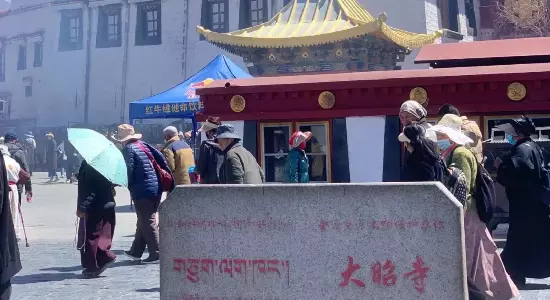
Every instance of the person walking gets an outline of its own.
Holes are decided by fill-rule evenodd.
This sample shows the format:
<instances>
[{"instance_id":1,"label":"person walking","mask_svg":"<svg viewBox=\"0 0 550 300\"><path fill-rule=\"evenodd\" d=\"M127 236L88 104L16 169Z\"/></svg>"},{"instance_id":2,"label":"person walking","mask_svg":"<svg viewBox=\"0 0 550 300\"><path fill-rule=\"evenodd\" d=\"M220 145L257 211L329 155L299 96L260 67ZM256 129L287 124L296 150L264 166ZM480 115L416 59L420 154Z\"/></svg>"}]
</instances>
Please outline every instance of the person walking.
<instances>
[{"instance_id":1,"label":"person walking","mask_svg":"<svg viewBox=\"0 0 550 300\"><path fill-rule=\"evenodd\" d=\"M134 204L137 217L137 221L135 237L130 250L124 252L131 260L140 261L146 246L150 256L142 261L144 263L154 263L159 261L159 238L156 214L160 203L163 191L161 180L155 166L156 165L164 171L171 172L162 154L152 146L142 141L141 142L142 135L135 132L134 127L127 124L123 124L118 127L117 135L112 138L124 145L122 151L128 170L128 188L130 192L131 198Z\"/></svg>"},{"instance_id":2,"label":"person walking","mask_svg":"<svg viewBox=\"0 0 550 300\"><path fill-rule=\"evenodd\" d=\"M25 138L23 142L23 145L26 151L27 156L26 157L29 170L28 171L31 176L32 176L34 170L35 164L35 158L36 142L33 134L30 130L25 134Z\"/></svg>"},{"instance_id":3,"label":"person walking","mask_svg":"<svg viewBox=\"0 0 550 300\"><path fill-rule=\"evenodd\" d=\"M444 166L440 155L437 151L437 145L426 137L426 129L422 126L418 124L408 124L398 138L400 142L406 143L406 148L409 154L405 162L406 164L406 181L411 182L436 181L443 181L443 176Z\"/></svg>"},{"instance_id":4,"label":"person walking","mask_svg":"<svg viewBox=\"0 0 550 300\"><path fill-rule=\"evenodd\" d=\"M225 155L220 173L221 184L262 184L265 180L264 172L258 164L254 156L249 151L244 148L240 142L241 138L236 134L234 126L229 124L219 125L217 133L216 140Z\"/></svg>"},{"instance_id":5,"label":"person walking","mask_svg":"<svg viewBox=\"0 0 550 300\"><path fill-rule=\"evenodd\" d=\"M519 296L519 292L505 269L497 248L484 222L482 222L477 212L475 200L472 195L475 191L478 166L475 156L465 145L474 142L461 131L462 120L459 116L448 114L441 118L437 125L429 129L436 134L438 147L442 152L442 156L447 166L452 166L462 170L466 180L466 195L464 221L467 271L468 279L483 293L489 298L496 299L509 299Z\"/></svg>"},{"instance_id":6,"label":"person walking","mask_svg":"<svg viewBox=\"0 0 550 300\"><path fill-rule=\"evenodd\" d=\"M9 132L4 135L5 144L4 144L7 148L11 157L17 162L24 171L30 174L30 169L27 162L26 158L26 154L23 146L18 140L16 134L12 132ZM24 183L17 182L19 204L21 204L23 192L24 189L26 196L27 202L32 202L32 195L33 197L32 188L32 183L30 178Z\"/></svg>"},{"instance_id":7,"label":"person walking","mask_svg":"<svg viewBox=\"0 0 550 300\"><path fill-rule=\"evenodd\" d=\"M483 147L482 134L480 129L477 123L473 120L469 120L466 116L462 116L457 108L450 104L445 104L438 110L438 120L440 120L444 115L448 114L452 114L461 117L462 123L461 128L465 135L469 137L474 142L467 145L475 155L478 162L481 163L483 162Z\"/></svg>"},{"instance_id":8,"label":"person walking","mask_svg":"<svg viewBox=\"0 0 550 300\"><path fill-rule=\"evenodd\" d=\"M195 165L195 161L192 149L190 147L187 143L179 138L177 129L173 126L168 126L163 131L166 143L161 152L164 156L170 169L174 176L175 185L182 185L191 184L189 173L189 168Z\"/></svg>"},{"instance_id":9,"label":"person walking","mask_svg":"<svg viewBox=\"0 0 550 300\"><path fill-rule=\"evenodd\" d=\"M220 177L220 171L224 158L223 152L219 146L214 140L217 133L217 128L222 124L217 117L208 117L199 130L199 132L204 132L207 139L201 143L197 164L195 170L200 176L200 184L218 184L221 182Z\"/></svg>"},{"instance_id":10,"label":"person walking","mask_svg":"<svg viewBox=\"0 0 550 300\"><path fill-rule=\"evenodd\" d=\"M297 131L290 137L289 142L290 150L286 158L284 182L287 183L309 183L309 161L307 156L305 152L307 142L312 136L311 132L305 132Z\"/></svg>"},{"instance_id":11,"label":"person walking","mask_svg":"<svg viewBox=\"0 0 550 300\"><path fill-rule=\"evenodd\" d=\"M49 132L51 133L46 134L46 139L45 160L48 171L48 175L50 179L49 182L58 181L59 179L57 172L57 162L59 153L58 150L57 143L54 137L53 133Z\"/></svg>"},{"instance_id":12,"label":"person walking","mask_svg":"<svg viewBox=\"0 0 550 300\"><path fill-rule=\"evenodd\" d=\"M116 221L115 208L116 204L115 199L115 192L113 184L93 168L83 161L78 173L78 182L77 215L79 218L78 243L81 259L81 264L83 268L82 274L88 277L97 277L101 274L116 260L116 256L111 250Z\"/></svg>"},{"instance_id":13,"label":"person walking","mask_svg":"<svg viewBox=\"0 0 550 300\"><path fill-rule=\"evenodd\" d=\"M0 260L3 264L0 264L0 300L9 300L11 297L11 280L22 268L20 260L19 250L13 220L13 204L10 204L10 189L8 180L8 166L6 165L5 158L8 155L0 155L0 238ZM5 154L6 149L4 149Z\"/></svg>"},{"instance_id":14,"label":"person walking","mask_svg":"<svg viewBox=\"0 0 550 300\"><path fill-rule=\"evenodd\" d=\"M495 161L495 166L497 170L497 182L504 186L509 203L509 226L506 243L502 256L505 266L515 283L521 287L525 285L527 278L545 278L550 277L550 207L544 203L542 197L541 170L544 164L544 160L541 149L529 136L536 131L535 126L530 118L522 117L497 127L505 132L506 140L513 145L511 151Z\"/></svg>"},{"instance_id":15,"label":"person walking","mask_svg":"<svg viewBox=\"0 0 550 300\"><path fill-rule=\"evenodd\" d=\"M20 195L18 191L17 183L19 182L19 177L22 169L20 165L17 161L10 157L10 154L6 145L0 145L0 153L3 157L5 162L8 181L8 185L10 189L9 197L10 201L11 210L15 232L17 240L20 240L20 223L19 221L20 213L19 209L21 204Z\"/></svg>"}]
</instances>

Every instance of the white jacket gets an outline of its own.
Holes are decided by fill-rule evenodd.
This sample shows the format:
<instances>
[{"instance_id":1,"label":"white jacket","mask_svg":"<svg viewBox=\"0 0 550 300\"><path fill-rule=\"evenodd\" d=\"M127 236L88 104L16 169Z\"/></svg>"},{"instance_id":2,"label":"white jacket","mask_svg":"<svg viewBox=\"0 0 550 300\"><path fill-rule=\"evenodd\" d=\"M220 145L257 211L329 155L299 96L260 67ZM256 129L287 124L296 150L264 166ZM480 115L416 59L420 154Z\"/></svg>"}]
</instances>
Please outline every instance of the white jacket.
<instances>
[{"instance_id":1,"label":"white jacket","mask_svg":"<svg viewBox=\"0 0 550 300\"><path fill-rule=\"evenodd\" d=\"M19 175L21 168L20 166L14 159L7 155L3 155L4 158L7 172L8 182L12 182L17 183L19 180Z\"/></svg>"}]
</instances>

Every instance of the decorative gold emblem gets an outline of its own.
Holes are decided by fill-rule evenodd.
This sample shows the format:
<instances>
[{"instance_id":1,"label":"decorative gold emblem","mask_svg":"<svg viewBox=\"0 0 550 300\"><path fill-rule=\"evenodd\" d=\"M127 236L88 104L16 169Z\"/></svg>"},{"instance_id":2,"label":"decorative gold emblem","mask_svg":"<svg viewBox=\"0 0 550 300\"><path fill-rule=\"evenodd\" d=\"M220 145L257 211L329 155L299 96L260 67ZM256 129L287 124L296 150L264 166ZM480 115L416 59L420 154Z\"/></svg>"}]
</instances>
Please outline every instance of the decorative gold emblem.
<instances>
[{"instance_id":1,"label":"decorative gold emblem","mask_svg":"<svg viewBox=\"0 0 550 300\"><path fill-rule=\"evenodd\" d=\"M240 95L235 95L231 98L230 103L230 105L231 109L235 112L241 112L245 109L246 103L246 101L244 97Z\"/></svg>"},{"instance_id":2,"label":"decorative gold emblem","mask_svg":"<svg viewBox=\"0 0 550 300\"><path fill-rule=\"evenodd\" d=\"M343 50L339 48L339 50L338 48L335 54L336 58L339 59L343 58Z\"/></svg>"},{"instance_id":3,"label":"decorative gold emblem","mask_svg":"<svg viewBox=\"0 0 550 300\"><path fill-rule=\"evenodd\" d=\"M274 63L276 60L276 55L275 57L274 53L270 53L268 57L269 62Z\"/></svg>"},{"instance_id":4,"label":"decorative gold emblem","mask_svg":"<svg viewBox=\"0 0 550 300\"><path fill-rule=\"evenodd\" d=\"M522 84L518 82L514 82L509 85L507 89L507 95L510 100L515 101L520 101L525 98L527 91L525 85Z\"/></svg>"},{"instance_id":5,"label":"decorative gold emblem","mask_svg":"<svg viewBox=\"0 0 550 300\"><path fill-rule=\"evenodd\" d=\"M409 97L412 100L414 100L422 104L426 103L428 96L427 92L424 88L420 87L416 87L411 90Z\"/></svg>"},{"instance_id":6,"label":"decorative gold emblem","mask_svg":"<svg viewBox=\"0 0 550 300\"><path fill-rule=\"evenodd\" d=\"M319 105L324 109L332 109L335 103L335 95L332 93L328 91L324 91L319 95L318 100Z\"/></svg>"},{"instance_id":7,"label":"decorative gold emblem","mask_svg":"<svg viewBox=\"0 0 550 300\"><path fill-rule=\"evenodd\" d=\"M310 57L309 56L308 52L303 52L301 56L304 60L306 60Z\"/></svg>"}]
</instances>

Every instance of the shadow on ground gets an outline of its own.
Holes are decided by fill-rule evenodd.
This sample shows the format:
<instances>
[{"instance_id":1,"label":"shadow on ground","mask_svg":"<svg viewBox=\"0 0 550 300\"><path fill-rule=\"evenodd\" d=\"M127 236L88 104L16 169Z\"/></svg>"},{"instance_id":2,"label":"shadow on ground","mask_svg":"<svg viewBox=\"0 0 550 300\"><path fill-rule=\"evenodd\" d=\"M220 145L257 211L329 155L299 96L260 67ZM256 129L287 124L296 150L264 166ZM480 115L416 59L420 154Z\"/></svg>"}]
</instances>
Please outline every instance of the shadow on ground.
<instances>
[{"instance_id":1,"label":"shadow on ground","mask_svg":"<svg viewBox=\"0 0 550 300\"><path fill-rule=\"evenodd\" d=\"M526 290L524 291L535 290L546 290L550 289L550 285L546 284L533 283L529 283L519 289L522 290Z\"/></svg>"},{"instance_id":2,"label":"shadow on ground","mask_svg":"<svg viewBox=\"0 0 550 300\"><path fill-rule=\"evenodd\" d=\"M136 293L137 292L149 293L160 292L160 288L156 287L158 288L142 289L136 289Z\"/></svg>"},{"instance_id":3,"label":"shadow on ground","mask_svg":"<svg viewBox=\"0 0 550 300\"><path fill-rule=\"evenodd\" d=\"M60 273L70 273L80 271L82 270L82 267L79 265L75 266L61 267L51 267L40 269L40 271L52 271ZM109 269L119 267L132 266L138 264L140 264L129 260L126 260L122 261L117 261L112 264L107 268Z\"/></svg>"},{"instance_id":4,"label":"shadow on ground","mask_svg":"<svg viewBox=\"0 0 550 300\"><path fill-rule=\"evenodd\" d=\"M28 275L16 276L12 278L11 283L15 285L21 284L28 284L46 282L57 282L66 280L70 279L74 279L83 278L82 275L73 273L40 273L38 274L32 274Z\"/></svg>"}]
</instances>

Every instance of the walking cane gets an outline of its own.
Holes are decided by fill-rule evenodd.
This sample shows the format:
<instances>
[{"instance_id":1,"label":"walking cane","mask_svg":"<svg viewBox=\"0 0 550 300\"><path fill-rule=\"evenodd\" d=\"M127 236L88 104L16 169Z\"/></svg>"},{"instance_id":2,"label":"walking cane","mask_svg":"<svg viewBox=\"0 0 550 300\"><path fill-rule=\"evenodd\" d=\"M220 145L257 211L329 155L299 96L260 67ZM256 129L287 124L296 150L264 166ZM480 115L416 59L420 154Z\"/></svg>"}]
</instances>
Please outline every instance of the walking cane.
<instances>
[{"instance_id":1,"label":"walking cane","mask_svg":"<svg viewBox=\"0 0 550 300\"><path fill-rule=\"evenodd\" d=\"M26 247L30 247L30 245L28 241L27 235L22 212L21 207L21 203L19 203L18 208L19 208L19 212L21 219L23 229L26 245Z\"/></svg>"}]
</instances>

